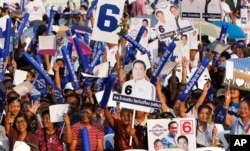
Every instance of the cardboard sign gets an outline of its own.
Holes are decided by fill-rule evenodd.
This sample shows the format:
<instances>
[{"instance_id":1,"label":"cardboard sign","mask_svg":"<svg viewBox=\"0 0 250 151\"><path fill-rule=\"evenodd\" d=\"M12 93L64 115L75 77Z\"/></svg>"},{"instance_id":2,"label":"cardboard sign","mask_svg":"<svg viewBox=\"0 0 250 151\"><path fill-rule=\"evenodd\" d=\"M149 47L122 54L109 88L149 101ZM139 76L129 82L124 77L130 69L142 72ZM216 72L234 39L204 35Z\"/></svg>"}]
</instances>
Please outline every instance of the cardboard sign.
<instances>
[{"instance_id":1,"label":"cardboard sign","mask_svg":"<svg viewBox=\"0 0 250 151\"><path fill-rule=\"evenodd\" d=\"M69 105L70 104L56 104L58 105L53 105L49 106L50 118L51 122L62 122L63 120L63 114L66 113L67 113Z\"/></svg>"},{"instance_id":2,"label":"cardboard sign","mask_svg":"<svg viewBox=\"0 0 250 151\"><path fill-rule=\"evenodd\" d=\"M121 22L120 19L122 17L124 6L124 0L115 0L117 1L111 0L99 0L97 6L96 13L95 15L96 21L94 24L92 35L92 40L100 41L117 44L118 42L119 36L116 34L121 30L116 26Z\"/></svg>"},{"instance_id":3,"label":"cardboard sign","mask_svg":"<svg viewBox=\"0 0 250 151\"><path fill-rule=\"evenodd\" d=\"M55 56L56 52L57 52L56 45L56 36L39 36L39 49L38 53L41 54L47 54L51 56Z\"/></svg>"},{"instance_id":4,"label":"cardboard sign","mask_svg":"<svg viewBox=\"0 0 250 151\"><path fill-rule=\"evenodd\" d=\"M224 76L223 85L226 86L230 85L230 87L232 87L237 88L241 90L250 91L250 74L245 72L233 71L233 79L229 80L227 80Z\"/></svg>"},{"instance_id":5,"label":"cardboard sign","mask_svg":"<svg viewBox=\"0 0 250 151\"><path fill-rule=\"evenodd\" d=\"M147 123L148 139L148 146L150 151L153 151L159 149L167 150L171 148L178 149L188 150L192 151L196 150L196 122L194 118L176 118L172 119L148 119ZM173 131L173 130L170 131L168 127L177 127L177 129ZM187 143L186 139L189 142L185 145L181 145L185 140ZM171 135L175 137L173 138L168 136ZM158 148L157 149L153 146L158 146Z\"/></svg>"}]
</instances>

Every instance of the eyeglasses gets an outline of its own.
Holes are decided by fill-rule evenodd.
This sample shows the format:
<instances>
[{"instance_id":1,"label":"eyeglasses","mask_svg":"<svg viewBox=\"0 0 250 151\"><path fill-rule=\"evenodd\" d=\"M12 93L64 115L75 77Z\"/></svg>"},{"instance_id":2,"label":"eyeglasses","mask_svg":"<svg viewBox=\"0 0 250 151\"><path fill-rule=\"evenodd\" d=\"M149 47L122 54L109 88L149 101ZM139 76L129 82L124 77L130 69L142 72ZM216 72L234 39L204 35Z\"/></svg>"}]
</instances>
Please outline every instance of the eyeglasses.
<instances>
[{"instance_id":1,"label":"eyeglasses","mask_svg":"<svg viewBox=\"0 0 250 151\"><path fill-rule=\"evenodd\" d=\"M14 124L18 125L26 123L26 121L24 120L19 120L21 121L16 121L16 123Z\"/></svg>"}]
</instances>

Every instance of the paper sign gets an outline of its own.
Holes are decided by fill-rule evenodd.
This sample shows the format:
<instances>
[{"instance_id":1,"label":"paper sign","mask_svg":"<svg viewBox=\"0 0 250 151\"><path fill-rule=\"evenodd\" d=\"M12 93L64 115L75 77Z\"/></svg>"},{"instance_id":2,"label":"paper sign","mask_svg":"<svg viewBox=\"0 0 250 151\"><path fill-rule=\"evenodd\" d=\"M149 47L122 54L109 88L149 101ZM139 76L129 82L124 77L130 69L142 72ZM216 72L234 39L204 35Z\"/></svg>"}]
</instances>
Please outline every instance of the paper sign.
<instances>
[{"instance_id":1,"label":"paper sign","mask_svg":"<svg viewBox=\"0 0 250 151\"><path fill-rule=\"evenodd\" d=\"M110 62L110 66L113 67L115 66L116 61L115 54L116 54L118 50L118 46L114 46L113 48L109 49L107 47L107 61Z\"/></svg>"},{"instance_id":2,"label":"paper sign","mask_svg":"<svg viewBox=\"0 0 250 151\"><path fill-rule=\"evenodd\" d=\"M94 75L100 78L103 78L108 77L109 65L109 63L108 62L104 62L104 63L97 65L94 67L93 72Z\"/></svg>"},{"instance_id":3,"label":"paper sign","mask_svg":"<svg viewBox=\"0 0 250 151\"><path fill-rule=\"evenodd\" d=\"M230 87L238 88L238 89L246 91L250 91L250 74L248 73L236 71L233 71L233 79L229 80L228 80L225 78L224 77L223 84L221 85L226 86L230 85Z\"/></svg>"},{"instance_id":4,"label":"paper sign","mask_svg":"<svg viewBox=\"0 0 250 151\"><path fill-rule=\"evenodd\" d=\"M27 75L27 71L20 70L16 69L15 72L13 84L16 85L20 84L24 82L25 79L26 81Z\"/></svg>"},{"instance_id":5,"label":"paper sign","mask_svg":"<svg viewBox=\"0 0 250 151\"><path fill-rule=\"evenodd\" d=\"M149 58L147 54L144 54L136 58L138 60L142 60L146 65L146 69L150 69L151 68L151 64Z\"/></svg>"},{"instance_id":6,"label":"paper sign","mask_svg":"<svg viewBox=\"0 0 250 151\"><path fill-rule=\"evenodd\" d=\"M27 151L30 151L31 150L29 145L26 143L22 141L15 141L14 148L13 146L13 151L25 151L23 150Z\"/></svg>"},{"instance_id":7,"label":"paper sign","mask_svg":"<svg viewBox=\"0 0 250 151\"><path fill-rule=\"evenodd\" d=\"M194 118L176 118L172 119L148 119L147 123L148 141L149 142L148 146L148 150L153 151L155 150L154 145L155 142L159 143L159 146L163 146L162 147L158 149L164 149L166 150L175 148L178 149L188 150L192 151L196 150L196 122ZM181 145L180 140L183 139L182 141L184 141L188 140L188 145ZM177 127L177 130L173 132L174 131L170 132L170 129L167 127ZM168 135L174 136L174 138L173 138Z\"/></svg>"},{"instance_id":8,"label":"paper sign","mask_svg":"<svg viewBox=\"0 0 250 151\"><path fill-rule=\"evenodd\" d=\"M39 49L38 53L41 54L47 54L51 56L55 56L56 52L57 52L56 45L56 36L39 36Z\"/></svg>"},{"instance_id":9,"label":"paper sign","mask_svg":"<svg viewBox=\"0 0 250 151\"><path fill-rule=\"evenodd\" d=\"M112 107L116 107L117 102L115 101L113 101L113 92L111 92L109 98L107 106ZM104 93L104 89L103 91L96 92L95 95L96 98L98 103L99 103L103 100L102 99Z\"/></svg>"},{"instance_id":10,"label":"paper sign","mask_svg":"<svg viewBox=\"0 0 250 151\"><path fill-rule=\"evenodd\" d=\"M161 72L160 75L168 75L173 69L177 64L178 63L170 61L166 63Z\"/></svg>"},{"instance_id":11,"label":"paper sign","mask_svg":"<svg viewBox=\"0 0 250 151\"><path fill-rule=\"evenodd\" d=\"M67 113L69 105L70 104L56 104L58 105L53 105L49 106L50 117L50 121L53 123L57 122L61 122L64 121L63 118L63 114L66 113Z\"/></svg>"},{"instance_id":12,"label":"paper sign","mask_svg":"<svg viewBox=\"0 0 250 151\"><path fill-rule=\"evenodd\" d=\"M225 73L227 81L228 80L232 80L233 78L233 73L234 65L233 61L226 60L226 69L225 67L226 71L226 73Z\"/></svg>"},{"instance_id":13,"label":"paper sign","mask_svg":"<svg viewBox=\"0 0 250 151\"><path fill-rule=\"evenodd\" d=\"M120 20L122 17L124 6L124 0L115 0L117 1L111 0L99 0L97 6L96 10L96 14L95 19L96 17L96 21L94 24L92 35L92 40L100 41L117 44L118 42L119 36L116 34L121 30L116 26L121 22Z\"/></svg>"},{"instance_id":14,"label":"paper sign","mask_svg":"<svg viewBox=\"0 0 250 151\"><path fill-rule=\"evenodd\" d=\"M30 92L34 87L29 81L26 81L18 85L13 88L15 92L16 91L20 96L26 95L25 94Z\"/></svg>"},{"instance_id":15,"label":"paper sign","mask_svg":"<svg viewBox=\"0 0 250 151\"><path fill-rule=\"evenodd\" d=\"M208 49L209 47L209 49L218 53L222 53L224 51L228 48L230 47L230 45L223 43L217 40L214 41L207 46Z\"/></svg>"}]
</instances>

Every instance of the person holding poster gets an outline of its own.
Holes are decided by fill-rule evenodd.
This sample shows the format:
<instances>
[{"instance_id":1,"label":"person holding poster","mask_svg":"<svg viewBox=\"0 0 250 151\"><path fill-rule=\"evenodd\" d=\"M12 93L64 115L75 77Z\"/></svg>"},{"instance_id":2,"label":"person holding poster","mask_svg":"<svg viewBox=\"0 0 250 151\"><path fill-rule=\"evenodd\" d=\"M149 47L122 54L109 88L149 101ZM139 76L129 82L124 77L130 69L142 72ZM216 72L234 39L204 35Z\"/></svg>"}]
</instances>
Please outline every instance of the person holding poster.
<instances>
[{"instance_id":1,"label":"person holding poster","mask_svg":"<svg viewBox=\"0 0 250 151\"><path fill-rule=\"evenodd\" d=\"M121 94L124 95L132 96L137 98L141 98L149 100L155 100L156 93L155 88L155 86L145 79L146 71L146 65L144 61L140 60L136 60L133 62L133 66L132 73L133 79L125 82L123 85L122 92Z\"/></svg>"},{"instance_id":2,"label":"person holding poster","mask_svg":"<svg viewBox=\"0 0 250 151\"><path fill-rule=\"evenodd\" d=\"M164 146L164 148L170 148L177 147L178 145L176 141L176 136L178 132L177 130L178 128L178 123L176 121L173 121L169 122L168 126L168 130L169 132L166 137L162 138L162 142Z\"/></svg>"}]
</instances>

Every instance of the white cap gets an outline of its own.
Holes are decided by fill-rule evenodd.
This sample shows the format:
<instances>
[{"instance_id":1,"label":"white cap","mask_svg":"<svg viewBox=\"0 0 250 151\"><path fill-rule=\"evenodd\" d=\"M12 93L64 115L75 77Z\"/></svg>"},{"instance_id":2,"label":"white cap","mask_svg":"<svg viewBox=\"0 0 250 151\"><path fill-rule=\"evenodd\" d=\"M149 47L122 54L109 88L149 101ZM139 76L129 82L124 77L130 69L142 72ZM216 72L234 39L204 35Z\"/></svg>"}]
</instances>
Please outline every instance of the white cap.
<instances>
[{"instance_id":1,"label":"white cap","mask_svg":"<svg viewBox=\"0 0 250 151\"><path fill-rule=\"evenodd\" d=\"M64 90L74 90L74 89L71 82L69 82L65 85Z\"/></svg>"},{"instance_id":2,"label":"white cap","mask_svg":"<svg viewBox=\"0 0 250 151\"><path fill-rule=\"evenodd\" d=\"M197 41L190 41L190 50L193 49L198 50L198 46L199 42Z\"/></svg>"}]
</instances>

